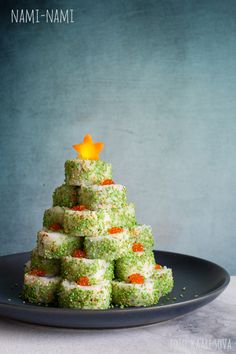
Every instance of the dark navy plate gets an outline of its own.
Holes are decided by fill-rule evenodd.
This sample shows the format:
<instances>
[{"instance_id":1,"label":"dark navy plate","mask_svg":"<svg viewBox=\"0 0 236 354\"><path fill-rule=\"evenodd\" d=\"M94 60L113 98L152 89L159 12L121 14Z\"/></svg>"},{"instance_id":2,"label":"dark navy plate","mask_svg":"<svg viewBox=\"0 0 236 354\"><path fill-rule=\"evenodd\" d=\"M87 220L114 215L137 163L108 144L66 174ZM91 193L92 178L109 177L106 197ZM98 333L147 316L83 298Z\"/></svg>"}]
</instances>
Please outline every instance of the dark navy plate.
<instances>
[{"instance_id":1,"label":"dark navy plate","mask_svg":"<svg viewBox=\"0 0 236 354\"><path fill-rule=\"evenodd\" d=\"M13 319L31 323L52 326L70 328L85 328L96 329L129 327L147 325L168 320L187 313L205 305L216 298L226 287L230 280L228 272L218 265L206 260L186 255L162 251L154 251L158 263L171 267L173 270L174 279L175 283L173 291L165 297L161 298L159 304L154 306L146 307L115 308L106 310L90 310L62 309L50 306L46 307L33 305L28 303L24 303L20 296L22 285L24 263L29 259L29 253L21 253L10 255L0 257L0 315Z\"/></svg>"}]
</instances>

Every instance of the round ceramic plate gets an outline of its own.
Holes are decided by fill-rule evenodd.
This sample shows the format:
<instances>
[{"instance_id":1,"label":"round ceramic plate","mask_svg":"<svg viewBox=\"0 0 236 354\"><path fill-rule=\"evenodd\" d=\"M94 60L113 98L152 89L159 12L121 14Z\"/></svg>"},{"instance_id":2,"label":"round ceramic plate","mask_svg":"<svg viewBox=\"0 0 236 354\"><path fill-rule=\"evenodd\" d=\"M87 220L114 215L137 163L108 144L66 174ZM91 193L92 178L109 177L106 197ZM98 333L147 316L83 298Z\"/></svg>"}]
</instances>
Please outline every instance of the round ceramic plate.
<instances>
[{"instance_id":1,"label":"round ceramic plate","mask_svg":"<svg viewBox=\"0 0 236 354\"><path fill-rule=\"evenodd\" d=\"M88 328L92 329L132 327L152 324L170 319L185 314L202 306L213 300L225 289L229 282L230 277L226 270L216 264L206 260L186 255L169 252L159 251L154 251L157 262L172 268L175 282L173 291L165 297L161 298L159 304L154 306L146 307L115 308L106 310L88 310L66 309L38 306L26 303L20 298L20 293L22 288L23 272L24 263L29 259L29 253L22 253L4 256L0 257L0 315L13 319L31 323L52 326L71 328Z\"/></svg>"}]
</instances>

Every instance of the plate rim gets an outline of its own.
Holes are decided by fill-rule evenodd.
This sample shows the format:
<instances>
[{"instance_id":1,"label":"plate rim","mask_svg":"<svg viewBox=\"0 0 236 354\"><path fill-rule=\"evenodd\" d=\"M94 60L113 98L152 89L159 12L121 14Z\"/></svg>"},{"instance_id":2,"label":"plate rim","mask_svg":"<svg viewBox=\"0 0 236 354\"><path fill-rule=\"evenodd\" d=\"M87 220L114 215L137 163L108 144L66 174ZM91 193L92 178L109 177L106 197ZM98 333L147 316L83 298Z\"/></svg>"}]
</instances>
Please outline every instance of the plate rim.
<instances>
[{"instance_id":1,"label":"plate rim","mask_svg":"<svg viewBox=\"0 0 236 354\"><path fill-rule=\"evenodd\" d=\"M209 298L216 297L218 293L222 291L227 287L230 282L230 275L228 271L223 267L216 263L203 258L182 253L174 252L166 250L160 250L152 249L156 253L160 252L167 253L177 256L187 256L187 257L205 262L219 268L225 275L225 280L220 286L204 295L201 295L196 298L175 303L159 305L159 304L154 305L145 307L128 307L122 308L118 307L101 310L99 309L89 310L91 309L82 309L64 308L45 306L41 306L30 304L31 305L26 307L27 303L16 304L8 303L0 301L0 309L3 308L23 310L29 312L43 312L56 314L54 313L58 312L65 315L79 314L87 314L89 315L94 314L98 315L113 314L124 312L144 312L165 309L171 308L174 309L187 304L191 305L205 300ZM22 254L30 253L30 250L25 252L21 252L4 255L0 257L0 259L5 258L10 256L14 256Z\"/></svg>"}]
</instances>

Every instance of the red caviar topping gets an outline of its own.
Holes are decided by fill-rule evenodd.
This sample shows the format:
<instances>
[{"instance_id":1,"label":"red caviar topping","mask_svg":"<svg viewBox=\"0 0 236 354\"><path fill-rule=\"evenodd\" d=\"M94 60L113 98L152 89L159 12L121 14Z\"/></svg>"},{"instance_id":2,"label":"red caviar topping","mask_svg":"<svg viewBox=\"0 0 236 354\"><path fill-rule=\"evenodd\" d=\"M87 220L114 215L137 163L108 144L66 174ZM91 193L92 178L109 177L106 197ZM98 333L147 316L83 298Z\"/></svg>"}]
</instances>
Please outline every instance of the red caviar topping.
<instances>
[{"instance_id":1,"label":"red caviar topping","mask_svg":"<svg viewBox=\"0 0 236 354\"><path fill-rule=\"evenodd\" d=\"M72 255L73 257L80 258L86 258L86 252L82 250L78 249L79 250L75 250Z\"/></svg>"},{"instance_id":2,"label":"red caviar topping","mask_svg":"<svg viewBox=\"0 0 236 354\"><path fill-rule=\"evenodd\" d=\"M39 276L39 277L47 275L45 274L47 273L43 270L37 269L33 269L28 273L31 275Z\"/></svg>"},{"instance_id":3,"label":"red caviar topping","mask_svg":"<svg viewBox=\"0 0 236 354\"><path fill-rule=\"evenodd\" d=\"M79 285L82 286L87 286L91 285L89 283L89 278L85 276L81 277L75 282Z\"/></svg>"},{"instance_id":4,"label":"red caviar topping","mask_svg":"<svg viewBox=\"0 0 236 354\"><path fill-rule=\"evenodd\" d=\"M143 244L139 243L134 243L132 247L133 252L143 252L144 251L144 247Z\"/></svg>"},{"instance_id":5,"label":"red caviar topping","mask_svg":"<svg viewBox=\"0 0 236 354\"><path fill-rule=\"evenodd\" d=\"M102 181L101 184L102 185L110 185L115 184L113 180L111 179L106 179Z\"/></svg>"},{"instance_id":6,"label":"red caviar topping","mask_svg":"<svg viewBox=\"0 0 236 354\"><path fill-rule=\"evenodd\" d=\"M108 228L108 233L111 234L113 234L123 232L123 228L119 227L113 227L109 229Z\"/></svg>"},{"instance_id":7,"label":"red caviar topping","mask_svg":"<svg viewBox=\"0 0 236 354\"><path fill-rule=\"evenodd\" d=\"M82 211L87 209L86 206L81 204L82 205L78 205L74 206L71 208L69 209L76 211Z\"/></svg>"},{"instance_id":8,"label":"red caviar topping","mask_svg":"<svg viewBox=\"0 0 236 354\"><path fill-rule=\"evenodd\" d=\"M160 264L156 264L155 267L156 270L162 269L162 266Z\"/></svg>"},{"instance_id":9,"label":"red caviar topping","mask_svg":"<svg viewBox=\"0 0 236 354\"><path fill-rule=\"evenodd\" d=\"M58 223L53 223L55 224L51 224L49 227L49 230L53 231L57 231L62 229L62 226Z\"/></svg>"},{"instance_id":10,"label":"red caviar topping","mask_svg":"<svg viewBox=\"0 0 236 354\"><path fill-rule=\"evenodd\" d=\"M130 275L128 278L130 282L130 283L143 284L144 282L144 278L141 274L137 273L133 273L135 274Z\"/></svg>"}]
</instances>

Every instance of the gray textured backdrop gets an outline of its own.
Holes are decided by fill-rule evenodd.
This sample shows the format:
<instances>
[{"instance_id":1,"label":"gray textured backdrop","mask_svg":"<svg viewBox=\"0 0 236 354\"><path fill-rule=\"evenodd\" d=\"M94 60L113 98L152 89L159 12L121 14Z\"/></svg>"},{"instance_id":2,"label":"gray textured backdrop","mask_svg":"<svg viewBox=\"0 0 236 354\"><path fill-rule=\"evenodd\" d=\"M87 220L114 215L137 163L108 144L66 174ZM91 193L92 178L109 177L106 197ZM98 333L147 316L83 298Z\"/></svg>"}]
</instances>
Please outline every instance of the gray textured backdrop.
<instances>
[{"instance_id":1,"label":"gray textured backdrop","mask_svg":"<svg viewBox=\"0 0 236 354\"><path fill-rule=\"evenodd\" d=\"M106 143L102 158L113 163L115 180L127 185L129 200L136 202L138 221L153 225L157 248L183 252L217 261L235 274L236 224L236 167L235 163L236 143L236 59L236 1L136 1L86 0L81 1L21 2L2 7L1 34L2 45L1 56L1 198L0 212L1 232L1 254L17 252L31 249L35 242L36 231L41 227L43 211L50 206L53 189L63 181L63 165L65 160L75 156L71 145L80 142L85 133L91 133L95 139ZM32 7L41 8L75 8L75 24L40 24L36 25L10 24L10 8Z\"/></svg>"}]
</instances>

